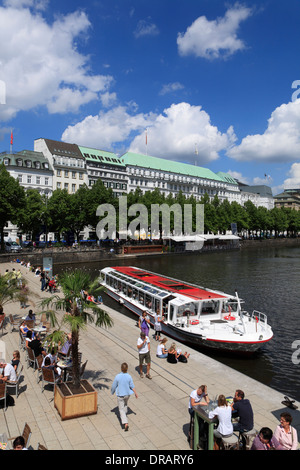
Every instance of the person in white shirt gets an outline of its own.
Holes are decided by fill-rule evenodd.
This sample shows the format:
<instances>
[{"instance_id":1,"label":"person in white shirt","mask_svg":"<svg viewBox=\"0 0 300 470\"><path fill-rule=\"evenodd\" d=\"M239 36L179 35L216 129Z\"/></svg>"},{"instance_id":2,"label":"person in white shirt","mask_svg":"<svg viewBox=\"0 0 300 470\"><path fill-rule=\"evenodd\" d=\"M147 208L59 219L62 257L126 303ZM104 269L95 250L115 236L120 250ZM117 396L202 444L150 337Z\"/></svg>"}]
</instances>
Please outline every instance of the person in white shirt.
<instances>
[{"instance_id":1,"label":"person in white shirt","mask_svg":"<svg viewBox=\"0 0 300 470\"><path fill-rule=\"evenodd\" d=\"M140 336L137 341L137 348L139 352L139 363L140 377L142 378L144 377L143 372L143 362L145 361L147 368L146 377L150 379L152 378L150 374L151 361L150 350L150 342L149 337L144 334L146 333L141 332Z\"/></svg>"},{"instance_id":2,"label":"person in white shirt","mask_svg":"<svg viewBox=\"0 0 300 470\"><path fill-rule=\"evenodd\" d=\"M209 401L210 401L207 392L207 386L205 385L201 385L196 389L191 392L189 399L189 411L190 415L194 414L193 406L198 405L208 405Z\"/></svg>"},{"instance_id":3,"label":"person in white shirt","mask_svg":"<svg viewBox=\"0 0 300 470\"><path fill-rule=\"evenodd\" d=\"M231 419L232 415L232 411L231 406L227 404L226 397L223 395L219 395L218 400L218 406L213 410L209 412L209 419L218 418L219 423L217 429L214 430L214 436L217 438L228 437L233 434L233 427Z\"/></svg>"},{"instance_id":4,"label":"person in white shirt","mask_svg":"<svg viewBox=\"0 0 300 470\"><path fill-rule=\"evenodd\" d=\"M17 379L16 372L14 368L11 364L2 362L0 365L0 379L3 381L16 381Z\"/></svg>"}]
</instances>

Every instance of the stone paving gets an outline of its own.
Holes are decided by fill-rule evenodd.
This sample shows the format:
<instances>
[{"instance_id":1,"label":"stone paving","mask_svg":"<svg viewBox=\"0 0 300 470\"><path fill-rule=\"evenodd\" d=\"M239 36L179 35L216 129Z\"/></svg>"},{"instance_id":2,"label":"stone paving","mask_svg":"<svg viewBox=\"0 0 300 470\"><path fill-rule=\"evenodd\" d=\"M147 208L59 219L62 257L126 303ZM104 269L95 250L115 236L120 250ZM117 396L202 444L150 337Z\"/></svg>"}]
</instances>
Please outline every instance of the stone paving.
<instances>
[{"instance_id":1,"label":"stone paving","mask_svg":"<svg viewBox=\"0 0 300 470\"><path fill-rule=\"evenodd\" d=\"M156 349L157 343L150 333L152 357L151 373L152 379L140 378L138 372L138 355L136 344L139 334L135 321L104 305L103 307L111 316L115 325L109 329L100 328L90 324L80 337L80 348L83 363L88 359L84 377L90 381L98 392L98 413L92 416L62 421L53 405L53 389L49 386L42 392L41 382L37 383L37 373L25 363L25 353L21 351L21 361L24 366L19 398L14 395L15 406L0 410L0 433L5 433L11 437L20 435L26 421L33 431L29 447L36 449L39 442L51 450L86 450L125 451L141 450L158 451L190 451L187 436L189 425L188 403L190 392L202 384L207 384L209 396L213 397L221 393L227 396L232 396L237 388L244 389L246 397L252 402L256 430L266 425L274 430L277 425L281 411L290 411L293 416L293 424L297 429L300 437L300 407L295 411L287 409L280 402L284 399L282 394L200 353L177 342L178 346L191 353L188 363L169 364L165 360L156 358ZM138 400L132 395L129 401L129 431L124 433L119 418L116 395L111 395L110 388L115 375L120 372L120 364L127 361L138 395ZM39 278L18 263L2 263L0 267L1 275L8 269L20 269L34 295L34 302L25 310L20 308L19 303L11 303L5 306L5 315L13 314L14 318L19 320L31 307L35 312L39 312L39 301L51 294L41 292ZM10 362L13 350L19 349L19 333L7 324L0 339L6 343L6 360Z\"/></svg>"}]
</instances>

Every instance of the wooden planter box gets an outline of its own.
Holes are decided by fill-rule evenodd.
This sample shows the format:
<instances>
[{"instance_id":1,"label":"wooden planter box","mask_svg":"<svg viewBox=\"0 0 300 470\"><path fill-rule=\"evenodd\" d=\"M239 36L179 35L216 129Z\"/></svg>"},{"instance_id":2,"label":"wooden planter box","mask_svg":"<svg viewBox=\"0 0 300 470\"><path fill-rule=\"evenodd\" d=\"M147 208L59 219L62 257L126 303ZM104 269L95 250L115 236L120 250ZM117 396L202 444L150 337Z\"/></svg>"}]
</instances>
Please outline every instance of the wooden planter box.
<instances>
[{"instance_id":1,"label":"wooden planter box","mask_svg":"<svg viewBox=\"0 0 300 470\"><path fill-rule=\"evenodd\" d=\"M54 405L62 419L65 420L95 414L97 413L97 392L91 384L86 380L81 380L81 384L80 389L73 390L72 382L67 382L55 385L54 400Z\"/></svg>"}]
</instances>

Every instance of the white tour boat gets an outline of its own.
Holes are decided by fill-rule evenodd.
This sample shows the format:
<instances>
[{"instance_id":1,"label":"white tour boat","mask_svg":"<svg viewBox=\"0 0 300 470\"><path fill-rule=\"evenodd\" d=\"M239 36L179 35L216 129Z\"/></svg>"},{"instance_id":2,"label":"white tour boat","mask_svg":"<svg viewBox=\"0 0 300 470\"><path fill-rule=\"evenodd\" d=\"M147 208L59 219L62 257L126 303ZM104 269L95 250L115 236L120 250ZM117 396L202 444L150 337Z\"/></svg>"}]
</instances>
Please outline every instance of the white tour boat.
<instances>
[{"instance_id":1,"label":"white tour boat","mask_svg":"<svg viewBox=\"0 0 300 470\"><path fill-rule=\"evenodd\" d=\"M135 267L127 266L120 267L108 267L100 270L100 282L106 289L107 294L139 316L146 310L153 327L156 311L163 315L162 332L167 335L179 341L190 345L239 353L254 353L274 336L265 314L255 310L251 314L241 309L241 301L236 293L231 295L197 286Z\"/></svg>"}]
</instances>

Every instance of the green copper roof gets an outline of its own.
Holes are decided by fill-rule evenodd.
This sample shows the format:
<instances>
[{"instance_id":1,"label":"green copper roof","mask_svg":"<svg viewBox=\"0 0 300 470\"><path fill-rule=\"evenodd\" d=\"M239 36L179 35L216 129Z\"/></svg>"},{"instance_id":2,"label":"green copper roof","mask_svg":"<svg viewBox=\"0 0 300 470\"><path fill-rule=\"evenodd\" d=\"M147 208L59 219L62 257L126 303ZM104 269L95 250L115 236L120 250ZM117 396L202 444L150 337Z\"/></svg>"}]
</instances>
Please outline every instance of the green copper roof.
<instances>
[{"instance_id":1,"label":"green copper roof","mask_svg":"<svg viewBox=\"0 0 300 470\"><path fill-rule=\"evenodd\" d=\"M222 180L229 183L233 184L238 185L237 181L229 174L224 172L217 172L217 176L218 174Z\"/></svg>"},{"instance_id":2,"label":"green copper roof","mask_svg":"<svg viewBox=\"0 0 300 470\"><path fill-rule=\"evenodd\" d=\"M223 178L222 178L210 170L206 168L195 166L197 165L192 165L146 155L127 152L121 158L126 165L136 166L146 168L153 170L164 171L200 178L203 178L216 181L220 181L224 182Z\"/></svg>"},{"instance_id":3,"label":"green copper roof","mask_svg":"<svg viewBox=\"0 0 300 470\"><path fill-rule=\"evenodd\" d=\"M86 147L79 146L79 148L82 154L85 158L87 162L98 162L125 167L124 163L121 160L115 153Z\"/></svg>"}]
</instances>

